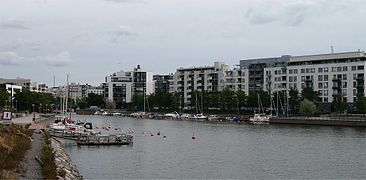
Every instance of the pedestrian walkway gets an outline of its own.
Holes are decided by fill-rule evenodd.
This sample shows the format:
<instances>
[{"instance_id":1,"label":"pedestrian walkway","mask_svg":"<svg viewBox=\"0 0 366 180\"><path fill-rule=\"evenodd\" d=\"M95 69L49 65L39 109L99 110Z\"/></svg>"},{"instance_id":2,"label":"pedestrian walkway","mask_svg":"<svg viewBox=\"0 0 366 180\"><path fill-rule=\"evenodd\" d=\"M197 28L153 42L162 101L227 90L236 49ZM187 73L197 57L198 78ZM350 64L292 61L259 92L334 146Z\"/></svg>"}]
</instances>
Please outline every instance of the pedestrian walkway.
<instances>
[{"instance_id":1,"label":"pedestrian walkway","mask_svg":"<svg viewBox=\"0 0 366 180\"><path fill-rule=\"evenodd\" d=\"M12 119L12 123L17 124L29 124L33 122L34 115L33 114L29 114L29 115L23 117L15 118ZM36 113L35 118L37 120L39 120L40 117L38 113Z\"/></svg>"},{"instance_id":2,"label":"pedestrian walkway","mask_svg":"<svg viewBox=\"0 0 366 180\"><path fill-rule=\"evenodd\" d=\"M32 138L33 139L31 147L26 153L25 157L22 163L22 165L26 170L24 174L22 174L18 175L17 179L42 179L41 168L39 164L36 159L37 155L39 157L41 154L43 143L44 137L40 131L36 131L40 133L33 133Z\"/></svg>"}]
</instances>

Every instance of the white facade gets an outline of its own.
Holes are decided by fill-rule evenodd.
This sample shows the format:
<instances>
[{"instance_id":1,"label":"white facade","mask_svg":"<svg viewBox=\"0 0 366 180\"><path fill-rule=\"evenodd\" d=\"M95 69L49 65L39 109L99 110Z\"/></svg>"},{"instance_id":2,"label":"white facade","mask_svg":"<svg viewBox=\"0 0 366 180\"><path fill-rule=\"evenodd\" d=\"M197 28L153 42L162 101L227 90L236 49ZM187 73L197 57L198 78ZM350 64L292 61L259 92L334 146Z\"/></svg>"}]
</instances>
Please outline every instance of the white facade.
<instances>
[{"instance_id":1,"label":"white facade","mask_svg":"<svg viewBox=\"0 0 366 180\"><path fill-rule=\"evenodd\" d=\"M99 95L103 95L104 93L104 88L102 87L91 87L87 89L87 94L93 93Z\"/></svg>"},{"instance_id":2,"label":"white facade","mask_svg":"<svg viewBox=\"0 0 366 180\"><path fill-rule=\"evenodd\" d=\"M354 103L358 93L357 91L362 89L362 93L366 94L365 88L363 87L365 83L365 77L366 57L364 52L350 52L348 53L341 53L291 57L287 67L285 68L277 67L265 68L265 86L264 90L268 91L270 89L272 92L296 88L300 93L303 88L309 86L313 88L314 90L319 92L322 102L333 102L333 95L340 93L347 98L347 103Z\"/></svg>"},{"instance_id":3,"label":"white facade","mask_svg":"<svg viewBox=\"0 0 366 180\"><path fill-rule=\"evenodd\" d=\"M106 77L105 87L104 91L107 100L113 101L120 107L126 103L131 103L134 94L139 93L149 95L154 93L154 88L153 73L141 70L140 66L139 66L133 70L135 71L124 72L122 71L114 73L111 75Z\"/></svg>"},{"instance_id":4,"label":"white facade","mask_svg":"<svg viewBox=\"0 0 366 180\"><path fill-rule=\"evenodd\" d=\"M237 69L231 70L228 65L227 65L222 62L215 62L213 66L208 66L185 68L179 68L173 76L173 92L183 92L184 104L189 104L191 101L193 91L209 91L207 92L222 91L226 87L230 89L235 91L239 89L245 91L248 95L248 79L247 75L249 70L244 70Z\"/></svg>"},{"instance_id":5,"label":"white facade","mask_svg":"<svg viewBox=\"0 0 366 180\"><path fill-rule=\"evenodd\" d=\"M11 95L12 99L16 93L17 92L22 92L22 86L15 85L9 84L5 84L5 90L7 90L7 92Z\"/></svg>"},{"instance_id":6,"label":"white facade","mask_svg":"<svg viewBox=\"0 0 366 180\"><path fill-rule=\"evenodd\" d=\"M43 83L32 82L34 83L31 83L30 91L35 92L40 92L44 93L47 92L47 85Z\"/></svg>"},{"instance_id":7,"label":"white facade","mask_svg":"<svg viewBox=\"0 0 366 180\"><path fill-rule=\"evenodd\" d=\"M249 75L248 77L249 70L247 69L242 69L236 68L234 69L225 71L224 82L224 88L227 88L233 91L240 91L238 90L244 91L248 96L249 90Z\"/></svg>"}]
</instances>

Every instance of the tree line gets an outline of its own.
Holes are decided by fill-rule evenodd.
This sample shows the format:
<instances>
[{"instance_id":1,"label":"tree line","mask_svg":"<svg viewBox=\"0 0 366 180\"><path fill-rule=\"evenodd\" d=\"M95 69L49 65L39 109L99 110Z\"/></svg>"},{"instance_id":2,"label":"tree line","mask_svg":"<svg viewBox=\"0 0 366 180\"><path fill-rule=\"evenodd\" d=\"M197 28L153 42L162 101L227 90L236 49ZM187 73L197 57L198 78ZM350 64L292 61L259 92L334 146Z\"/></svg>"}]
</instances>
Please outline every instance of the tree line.
<instances>
[{"instance_id":1,"label":"tree line","mask_svg":"<svg viewBox=\"0 0 366 180\"><path fill-rule=\"evenodd\" d=\"M157 92L146 97L141 93L133 94L132 103L128 103L125 108L131 111L142 111L145 107L145 111L170 112L170 111L185 112L226 113L238 113L243 114L248 113L252 113L258 109L258 102L261 101L261 108L267 111L274 111L277 106L280 114L288 113L286 105L288 103L289 114L315 114L321 101L320 94L310 87L306 87L300 92L295 89L290 89L287 96L284 91L272 93L272 98L267 91L252 92L248 95L243 91L233 91L229 89L225 89L219 92L199 91L193 91L190 95L189 103L184 103L183 94L178 92L170 93ZM60 109L61 105L60 97L55 97L51 94L26 91L16 93L14 99L10 99L10 95L6 90L0 89L0 107L11 106L19 111L34 111L48 111ZM91 93L87 97L79 99L73 99L69 98L69 107L76 109L87 109L91 106L97 106L101 108L112 109L116 109L116 103L109 101L105 101L104 96ZM331 112L336 112L341 113L347 111L347 100L341 95L333 95L333 101L331 104ZM354 104L357 113L366 113L366 97L360 94ZM272 110L270 108L272 102Z\"/></svg>"}]
</instances>

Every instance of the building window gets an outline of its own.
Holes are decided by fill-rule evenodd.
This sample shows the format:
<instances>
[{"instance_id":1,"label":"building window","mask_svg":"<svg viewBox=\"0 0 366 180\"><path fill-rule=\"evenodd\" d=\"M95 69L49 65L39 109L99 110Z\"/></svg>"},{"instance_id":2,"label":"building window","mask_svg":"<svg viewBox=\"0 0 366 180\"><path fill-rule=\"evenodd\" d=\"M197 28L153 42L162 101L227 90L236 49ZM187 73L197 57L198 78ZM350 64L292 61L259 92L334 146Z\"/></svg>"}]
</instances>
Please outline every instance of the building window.
<instances>
[{"instance_id":1,"label":"building window","mask_svg":"<svg viewBox=\"0 0 366 180\"><path fill-rule=\"evenodd\" d=\"M341 72L342 71L342 67L337 67L337 72Z\"/></svg>"},{"instance_id":2,"label":"building window","mask_svg":"<svg viewBox=\"0 0 366 180\"><path fill-rule=\"evenodd\" d=\"M325 72L328 72L328 67L326 67L322 70Z\"/></svg>"},{"instance_id":3,"label":"building window","mask_svg":"<svg viewBox=\"0 0 366 180\"><path fill-rule=\"evenodd\" d=\"M356 66L352 66L351 69L352 71L356 71L357 69L357 67Z\"/></svg>"},{"instance_id":4,"label":"building window","mask_svg":"<svg viewBox=\"0 0 366 180\"><path fill-rule=\"evenodd\" d=\"M298 73L298 69L294 69L294 74L297 74Z\"/></svg>"},{"instance_id":5,"label":"building window","mask_svg":"<svg viewBox=\"0 0 366 180\"><path fill-rule=\"evenodd\" d=\"M347 66L343 66L343 71L348 71L348 67Z\"/></svg>"},{"instance_id":6,"label":"building window","mask_svg":"<svg viewBox=\"0 0 366 180\"><path fill-rule=\"evenodd\" d=\"M308 67L306 70L306 73L310 73L310 69Z\"/></svg>"},{"instance_id":7,"label":"building window","mask_svg":"<svg viewBox=\"0 0 366 180\"><path fill-rule=\"evenodd\" d=\"M318 75L318 81L323 81L323 75Z\"/></svg>"},{"instance_id":8,"label":"building window","mask_svg":"<svg viewBox=\"0 0 366 180\"><path fill-rule=\"evenodd\" d=\"M289 74L293 74L293 70L291 68L289 71Z\"/></svg>"},{"instance_id":9,"label":"building window","mask_svg":"<svg viewBox=\"0 0 366 180\"><path fill-rule=\"evenodd\" d=\"M347 80L347 74L343 74L342 77L343 80Z\"/></svg>"},{"instance_id":10,"label":"building window","mask_svg":"<svg viewBox=\"0 0 366 180\"><path fill-rule=\"evenodd\" d=\"M311 73L315 73L315 68L311 68Z\"/></svg>"},{"instance_id":11,"label":"building window","mask_svg":"<svg viewBox=\"0 0 366 180\"><path fill-rule=\"evenodd\" d=\"M320 90L318 92L320 96L323 96L323 92L324 91Z\"/></svg>"},{"instance_id":12,"label":"building window","mask_svg":"<svg viewBox=\"0 0 366 180\"><path fill-rule=\"evenodd\" d=\"M358 70L364 70L364 66L358 66Z\"/></svg>"},{"instance_id":13,"label":"building window","mask_svg":"<svg viewBox=\"0 0 366 180\"><path fill-rule=\"evenodd\" d=\"M332 67L332 72L336 72L337 70L337 68L336 67Z\"/></svg>"},{"instance_id":14,"label":"building window","mask_svg":"<svg viewBox=\"0 0 366 180\"><path fill-rule=\"evenodd\" d=\"M323 92L324 96L328 96L328 90L324 90L324 94Z\"/></svg>"},{"instance_id":15,"label":"building window","mask_svg":"<svg viewBox=\"0 0 366 180\"><path fill-rule=\"evenodd\" d=\"M318 83L318 88L321 89L323 88L323 83Z\"/></svg>"},{"instance_id":16,"label":"building window","mask_svg":"<svg viewBox=\"0 0 366 180\"><path fill-rule=\"evenodd\" d=\"M328 97L324 97L324 102L328 102Z\"/></svg>"},{"instance_id":17,"label":"building window","mask_svg":"<svg viewBox=\"0 0 366 180\"><path fill-rule=\"evenodd\" d=\"M328 88L328 82L325 82L324 84L324 88Z\"/></svg>"},{"instance_id":18,"label":"building window","mask_svg":"<svg viewBox=\"0 0 366 180\"><path fill-rule=\"evenodd\" d=\"M326 81L328 81L328 75L324 75L324 76L323 80Z\"/></svg>"},{"instance_id":19,"label":"building window","mask_svg":"<svg viewBox=\"0 0 366 180\"><path fill-rule=\"evenodd\" d=\"M318 68L318 72L321 73L323 72L323 68Z\"/></svg>"},{"instance_id":20,"label":"building window","mask_svg":"<svg viewBox=\"0 0 366 180\"><path fill-rule=\"evenodd\" d=\"M342 82L342 88L347 88L347 82Z\"/></svg>"}]
</instances>

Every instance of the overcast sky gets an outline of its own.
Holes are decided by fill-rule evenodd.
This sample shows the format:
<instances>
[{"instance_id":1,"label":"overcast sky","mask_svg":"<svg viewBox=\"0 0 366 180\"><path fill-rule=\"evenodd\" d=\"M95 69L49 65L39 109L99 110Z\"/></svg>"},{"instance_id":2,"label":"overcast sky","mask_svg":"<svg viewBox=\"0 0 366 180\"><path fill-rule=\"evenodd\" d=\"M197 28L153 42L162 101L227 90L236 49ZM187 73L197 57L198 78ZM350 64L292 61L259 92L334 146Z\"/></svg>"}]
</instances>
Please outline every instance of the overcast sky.
<instances>
[{"instance_id":1,"label":"overcast sky","mask_svg":"<svg viewBox=\"0 0 366 180\"><path fill-rule=\"evenodd\" d=\"M361 0L0 0L0 78L28 78L36 82L44 82L51 86L55 74L57 86L66 82L66 74L70 74L70 81L97 85L104 81L105 76L121 70L128 71L139 64L144 69L159 74L173 73L177 68L204 65L212 65L214 61L223 61L232 66L239 63L240 59L281 56L286 54L291 55L301 55L331 52L329 47L333 44L335 52L366 50L366 0Z\"/></svg>"}]
</instances>

